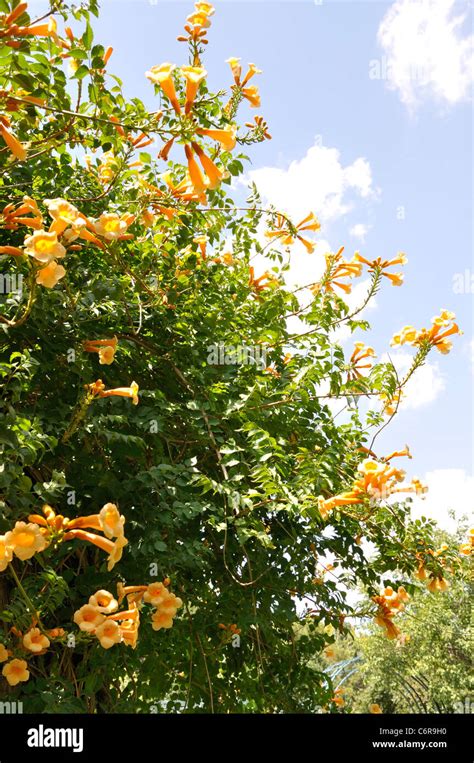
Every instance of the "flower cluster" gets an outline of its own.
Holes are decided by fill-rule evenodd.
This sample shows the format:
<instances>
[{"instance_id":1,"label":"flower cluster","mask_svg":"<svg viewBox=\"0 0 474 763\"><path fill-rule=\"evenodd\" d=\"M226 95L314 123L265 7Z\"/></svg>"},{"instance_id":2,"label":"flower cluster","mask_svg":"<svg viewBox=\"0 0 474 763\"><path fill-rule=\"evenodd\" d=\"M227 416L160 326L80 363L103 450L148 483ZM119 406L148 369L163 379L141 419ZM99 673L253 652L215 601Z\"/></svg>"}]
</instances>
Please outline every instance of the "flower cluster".
<instances>
[{"instance_id":1,"label":"flower cluster","mask_svg":"<svg viewBox=\"0 0 474 763\"><path fill-rule=\"evenodd\" d=\"M107 185L113 181L118 171L118 163L116 158L112 151L108 151L103 154L102 159L97 169L97 174L99 182L103 185ZM90 168L90 164L88 160L88 164Z\"/></svg>"},{"instance_id":2,"label":"flower cluster","mask_svg":"<svg viewBox=\"0 0 474 763\"><path fill-rule=\"evenodd\" d=\"M251 106L260 106L260 99L257 87L247 85L251 78L260 71L252 63L243 79L239 58L228 59L234 78L230 102L224 111L224 123L222 127L200 125L197 117L198 93L207 76L207 71L201 66L200 55L202 45L207 44L206 35L214 9L210 3L196 2L194 13L188 16L185 28L187 35L178 37L179 40L188 42L191 47L191 58L193 65L178 66L168 62L153 67L144 74L152 83L158 87L169 103L175 118L172 123L171 136L160 150L159 157L166 161L176 140L183 144L187 163L187 173L176 187L167 176L162 177L173 195L183 201L198 201L204 204L207 200L207 192L216 189L228 175L224 168L218 166L198 142L198 138L208 138L218 143L221 150L232 151L236 144L236 128L232 121L236 108L242 99L247 99ZM242 142L253 142L270 138L265 120L260 115L251 126L251 131ZM158 191L158 195L164 195L162 190L148 186L149 190ZM184 90L184 100L181 94Z\"/></svg>"},{"instance_id":3,"label":"flower cluster","mask_svg":"<svg viewBox=\"0 0 474 763\"><path fill-rule=\"evenodd\" d=\"M277 215L276 221L274 229L266 231L265 236L270 239L280 239L281 243L286 246L292 245L295 241L295 239L299 240L310 254L314 252L315 244L303 237L302 232L309 231L315 231L319 230L321 226L315 215L311 211L301 222L294 226L290 226L287 218L280 214Z\"/></svg>"},{"instance_id":4,"label":"flower cluster","mask_svg":"<svg viewBox=\"0 0 474 763\"><path fill-rule=\"evenodd\" d=\"M249 64L249 69L242 80L242 69L240 63L240 58L231 57L225 62L230 64L234 81L233 92L234 90L234 95L241 96L248 100L252 107L260 107L260 97L258 89L256 86L247 86L250 79L256 74L263 73L253 63Z\"/></svg>"},{"instance_id":5,"label":"flower cluster","mask_svg":"<svg viewBox=\"0 0 474 763\"><path fill-rule=\"evenodd\" d=\"M383 408L382 411L385 415L392 416L396 413L399 405L405 394L402 389L397 389L391 396L385 392L380 393L379 398L383 404Z\"/></svg>"},{"instance_id":6,"label":"flower cluster","mask_svg":"<svg viewBox=\"0 0 474 763\"><path fill-rule=\"evenodd\" d=\"M385 629L386 636L390 639L395 639L400 635L400 631L393 623L393 617L399 612L404 609L405 603L411 598L404 587L399 587L396 592L392 587L386 587L382 595L372 597L373 601L378 605L378 609L374 619L377 625Z\"/></svg>"},{"instance_id":7,"label":"flower cluster","mask_svg":"<svg viewBox=\"0 0 474 763\"><path fill-rule=\"evenodd\" d=\"M9 230L15 230L20 226L26 226L37 230L43 228L43 217L35 200L28 196L24 196L21 202L16 204L12 203L8 203L3 209L0 216L2 219L2 228ZM0 252L6 254L18 254L17 248L9 247L15 250L12 252L5 251L6 247L1 247Z\"/></svg>"},{"instance_id":8,"label":"flower cluster","mask_svg":"<svg viewBox=\"0 0 474 763\"><path fill-rule=\"evenodd\" d=\"M207 31L211 24L210 17L214 14L215 10L211 3L205 2L195 2L195 11L187 17L185 26L184 28L187 34L178 36L177 41L192 43L195 51L195 57L198 57L197 45L200 44L204 45L208 43L206 35Z\"/></svg>"},{"instance_id":9,"label":"flower cluster","mask_svg":"<svg viewBox=\"0 0 474 763\"><path fill-rule=\"evenodd\" d=\"M351 292L352 286L350 283L344 283L339 279L344 278L352 278L360 276L362 272L362 266L355 256L349 261L344 260L342 256L345 247L341 247L336 253L325 253L326 267L326 271L321 281L310 286L311 291L316 295L322 290L326 292L334 292L334 287L337 287L347 294Z\"/></svg>"},{"instance_id":10,"label":"flower cluster","mask_svg":"<svg viewBox=\"0 0 474 763\"><path fill-rule=\"evenodd\" d=\"M253 267L249 267L249 286L253 292L254 292L258 295L261 292L266 289L272 288L276 288L279 286L279 282L275 275L267 271L257 278L255 276Z\"/></svg>"},{"instance_id":11,"label":"flower cluster","mask_svg":"<svg viewBox=\"0 0 474 763\"><path fill-rule=\"evenodd\" d=\"M435 316L432 320L432 325L430 329L425 329L417 330L412 326L406 326L392 337L390 344L396 347L406 344L419 347L425 347L429 349L435 347L441 354L448 354L452 347L452 343L446 339L450 335L463 333L454 321L455 317L453 312L443 309L439 316Z\"/></svg>"},{"instance_id":12,"label":"flower cluster","mask_svg":"<svg viewBox=\"0 0 474 763\"><path fill-rule=\"evenodd\" d=\"M0 39L3 45L15 49L23 47L25 38L34 36L39 37L50 37L59 45L64 46L64 41L57 36L57 25L54 17L43 23L20 23L22 18L27 14L28 2L21 2L8 14L0 13ZM10 121L6 115L0 114L0 135L8 149L15 158L22 161L26 159L27 153L25 146L21 143L12 131ZM6 98L6 111L18 111L18 102L13 98L11 92L1 91L0 95ZM24 94L22 100L34 103L42 103L41 99Z\"/></svg>"},{"instance_id":13,"label":"flower cluster","mask_svg":"<svg viewBox=\"0 0 474 763\"><path fill-rule=\"evenodd\" d=\"M393 286L400 286L403 282L403 273L393 273L385 272L387 268L398 264L403 265L408 262L406 255L404 253L400 253L394 258L390 260L384 260L380 258L370 261L365 258L357 251L354 257L355 261L366 264L368 268L369 273L373 274L377 273L389 279Z\"/></svg>"},{"instance_id":14,"label":"flower cluster","mask_svg":"<svg viewBox=\"0 0 474 763\"><path fill-rule=\"evenodd\" d=\"M122 557L123 549L128 543L124 535L124 529L125 517L120 514L115 504L109 503L104 505L98 514L91 515L70 519L60 514L56 514L53 508L47 504L43 506L43 516L34 513L28 516L29 523L16 522L14 529L0 536L0 571L4 571L14 555L23 561L31 558L37 553L43 551L52 543L56 544L67 540L78 539L90 542L108 553L108 566L109 572ZM105 537L84 530L83 528L90 528L98 530L104 533Z\"/></svg>"},{"instance_id":15,"label":"flower cluster","mask_svg":"<svg viewBox=\"0 0 474 763\"><path fill-rule=\"evenodd\" d=\"M467 556L471 555L474 547L474 528L471 528L469 532L468 538L468 542L461 544L459 551L463 555Z\"/></svg>"},{"instance_id":16,"label":"flower cluster","mask_svg":"<svg viewBox=\"0 0 474 763\"><path fill-rule=\"evenodd\" d=\"M140 621L140 611L144 603L151 604L155 609L152 615L152 628L156 630L171 628L178 609L182 606L182 600L169 591L166 586L170 581L146 585L132 586L125 586L119 582L117 586L117 599L109 592L103 589L98 591L90 597L88 603L75 612L74 621L79 627L81 631L95 636L104 649L108 649L120 642L135 648L137 644ZM118 612L119 607L125 598L127 599L127 608Z\"/></svg>"},{"instance_id":17,"label":"flower cluster","mask_svg":"<svg viewBox=\"0 0 474 763\"><path fill-rule=\"evenodd\" d=\"M247 136L247 142L253 138L254 140L259 141L267 139L271 141L272 137L268 130L268 126L267 123L261 115L256 115L254 118L254 122L246 122L245 126L249 128L250 132Z\"/></svg>"},{"instance_id":18,"label":"flower cluster","mask_svg":"<svg viewBox=\"0 0 474 763\"><path fill-rule=\"evenodd\" d=\"M373 363L367 362L362 365L361 361L370 357L375 357L375 352L373 348L365 345L363 342L356 342L354 346L354 350L351 356L349 363L350 368L349 368L347 380L348 382L362 377L361 369L370 369Z\"/></svg>"},{"instance_id":19,"label":"flower cluster","mask_svg":"<svg viewBox=\"0 0 474 763\"><path fill-rule=\"evenodd\" d=\"M36 282L47 288L52 288L66 275L66 269L57 261L65 258L68 246L71 250L79 248L74 242L82 239L104 249L104 242L133 238L132 234L127 233L128 226L135 220L133 215L120 215L114 212L104 212L96 219L89 219L73 205L64 199L58 198L44 201L52 221L47 231L44 227L44 221L36 202L29 197L24 197L22 203L16 207L10 203L2 211L4 227L15 229L20 225L34 228L34 233L25 237L23 248L11 246L0 247L0 253L15 256L29 256L36 267Z\"/></svg>"},{"instance_id":20,"label":"flower cluster","mask_svg":"<svg viewBox=\"0 0 474 763\"><path fill-rule=\"evenodd\" d=\"M25 651L28 652L30 657L35 656L39 656L45 654L51 644L51 639L61 638L65 635L65 631L61 628L57 628L45 631L33 625L24 635L14 627L10 631L19 638L19 643L13 652L0 642L0 663L5 663L2 670L2 674L11 686L15 686L19 683L28 681L31 673L28 669L28 661L20 657L14 657L13 653L23 655Z\"/></svg>"},{"instance_id":21,"label":"flower cluster","mask_svg":"<svg viewBox=\"0 0 474 763\"><path fill-rule=\"evenodd\" d=\"M21 39L28 36L39 36L54 37L56 41L60 42L57 36L57 25L53 16L47 22L28 24L23 25L18 23L26 12L28 7L28 2L20 2L8 15L0 14L0 37L6 45L15 49L21 47ZM19 40L11 38L20 38Z\"/></svg>"},{"instance_id":22,"label":"flower cluster","mask_svg":"<svg viewBox=\"0 0 474 763\"><path fill-rule=\"evenodd\" d=\"M94 635L104 649L108 649L118 643L124 641L135 648L138 633L139 621L139 611L137 605L132 603L127 610L117 612L119 605L114 596L108 591L101 589L91 596L88 603L75 612L74 621L84 633ZM127 633L127 638L123 635Z\"/></svg>"},{"instance_id":23,"label":"flower cluster","mask_svg":"<svg viewBox=\"0 0 474 763\"><path fill-rule=\"evenodd\" d=\"M205 203L207 190L212 190L218 187L225 174L204 151L194 138L195 134L216 140L226 151L234 148L236 140L236 130L233 125L222 129L213 129L201 128L196 124L191 115L196 97L200 86L207 76L206 70L199 66L183 66L178 68L173 64L165 63L154 67L145 73L149 80L160 88L169 101L179 119L181 137L184 142L184 148L188 166L188 173L182 185L178 188L173 188L174 193L185 192L189 200L199 200ZM175 71L183 77L186 83L185 99L184 104L180 104L176 90L173 75ZM160 152L160 157L166 160L177 136L173 136L165 145ZM196 160L196 155L202 167L202 172Z\"/></svg>"},{"instance_id":24,"label":"flower cluster","mask_svg":"<svg viewBox=\"0 0 474 763\"><path fill-rule=\"evenodd\" d=\"M128 544L124 531L125 517L120 514L115 504L109 503L104 505L99 513L81 517L67 521L66 530L64 540L78 539L90 542L108 553L108 561L107 568L110 572L122 557L124 547ZM106 537L101 536L83 529L88 528L102 531Z\"/></svg>"},{"instance_id":25,"label":"flower cluster","mask_svg":"<svg viewBox=\"0 0 474 763\"><path fill-rule=\"evenodd\" d=\"M401 451L396 451L380 461L373 458L366 458L358 467L359 477L355 480L350 491L325 499L321 495L318 499L318 507L322 517L326 518L331 510L339 506L345 506L364 503L368 500L388 498L392 494L400 492L414 492L421 495L428 489L415 477L410 484L399 485L405 478L405 472L391 465L390 461L396 457L406 456L412 458L407 447Z\"/></svg>"},{"instance_id":26,"label":"flower cluster","mask_svg":"<svg viewBox=\"0 0 474 763\"><path fill-rule=\"evenodd\" d=\"M162 583L158 582L150 584L145 592L143 597L145 602L150 604L155 607L155 611L152 616L152 628L157 631L163 628L167 629L171 628L178 609L182 606L182 600L166 589L165 581Z\"/></svg>"},{"instance_id":27,"label":"flower cluster","mask_svg":"<svg viewBox=\"0 0 474 763\"><path fill-rule=\"evenodd\" d=\"M444 567L450 572L453 572L452 567L448 567L448 563L446 557L446 553L449 548L447 544L443 544L440 548L435 550L428 548L423 552L419 552L415 555L418 561L418 568L415 577L421 581L426 581L426 587L431 593L448 591L449 583L444 576ZM428 560L434 562L435 569L431 572L427 570L426 565Z\"/></svg>"}]
</instances>

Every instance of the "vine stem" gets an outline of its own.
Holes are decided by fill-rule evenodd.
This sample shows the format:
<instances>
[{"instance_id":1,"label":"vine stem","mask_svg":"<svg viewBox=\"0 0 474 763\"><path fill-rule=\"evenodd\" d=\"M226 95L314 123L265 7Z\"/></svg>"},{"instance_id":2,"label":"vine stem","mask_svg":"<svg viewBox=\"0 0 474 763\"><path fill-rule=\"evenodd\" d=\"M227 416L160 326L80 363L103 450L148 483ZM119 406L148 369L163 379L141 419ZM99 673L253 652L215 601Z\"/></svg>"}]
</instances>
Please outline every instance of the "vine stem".
<instances>
[{"instance_id":1,"label":"vine stem","mask_svg":"<svg viewBox=\"0 0 474 763\"><path fill-rule=\"evenodd\" d=\"M85 418L89 405L93 402L94 396L90 394L86 394L74 413L70 423L64 433L61 439L62 444L66 443L78 428L81 422Z\"/></svg>"},{"instance_id":2,"label":"vine stem","mask_svg":"<svg viewBox=\"0 0 474 763\"><path fill-rule=\"evenodd\" d=\"M12 564L10 562L9 568L16 583L17 587L25 601L32 616L38 621L37 625L43 634L47 636L46 631L40 620L39 615L33 603L24 588Z\"/></svg>"}]
</instances>

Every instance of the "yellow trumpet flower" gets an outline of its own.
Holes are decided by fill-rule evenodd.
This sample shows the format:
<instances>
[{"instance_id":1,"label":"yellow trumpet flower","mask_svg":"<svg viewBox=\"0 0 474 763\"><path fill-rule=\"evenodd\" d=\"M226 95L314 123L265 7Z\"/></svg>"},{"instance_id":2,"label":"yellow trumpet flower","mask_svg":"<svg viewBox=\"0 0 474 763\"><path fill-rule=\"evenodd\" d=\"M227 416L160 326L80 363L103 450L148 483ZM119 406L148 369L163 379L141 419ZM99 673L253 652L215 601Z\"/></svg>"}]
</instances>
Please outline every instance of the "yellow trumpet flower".
<instances>
[{"instance_id":1,"label":"yellow trumpet flower","mask_svg":"<svg viewBox=\"0 0 474 763\"><path fill-rule=\"evenodd\" d=\"M41 632L39 628L34 627L25 634L23 638L23 644L25 648L34 653L38 654L44 652L50 645L50 640Z\"/></svg>"},{"instance_id":2,"label":"yellow trumpet flower","mask_svg":"<svg viewBox=\"0 0 474 763\"><path fill-rule=\"evenodd\" d=\"M13 556L13 547L9 543L5 535L0 535L0 572L4 571L12 560Z\"/></svg>"},{"instance_id":3,"label":"yellow trumpet flower","mask_svg":"<svg viewBox=\"0 0 474 763\"><path fill-rule=\"evenodd\" d=\"M196 130L196 134L207 137L220 143L222 149L230 151L236 146L236 127L233 126L225 129L210 129L200 128Z\"/></svg>"},{"instance_id":4,"label":"yellow trumpet flower","mask_svg":"<svg viewBox=\"0 0 474 763\"><path fill-rule=\"evenodd\" d=\"M25 682L29 680L30 674L27 668L27 663L25 660L17 659L13 659L5 665L2 670L2 674L6 679L10 686L15 686L21 682Z\"/></svg>"},{"instance_id":5,"label":"yellow trumpet flower","mask_svg":"<svg viewBox=\"0 0 474 763\"><path fill-rule=\"evenodd\" d=\"M115 336L111 339L97 340L87 340L83 342L83 349L87 352L97 352L99 357L99 364L104 365L109 365L113 362L118 342L117 338Z\"/></svg>"},{"instance_id":6,"label":"yellow trumpet flower","mask_svg":"<svg viewBox=\"0 0 474 763\"><path fill-rule=\"evenodd\" d=\"M97 627L95 631L95 635L104 649L110 649L114 644L119 643L122 639L121 629L117 622L109 618L108 618Z\"/></svg>"},{"instance_id":7,"label":"yellow trumpet flower","mask_svg":"<svg viewBox=\"0 0 474 763\"><path fill-rule=\"evenodd\" d=\"M50 232L54 232L59 236L68 226L75 230L79 230L85 227L87 223L87 218L81 213L72 204L61 198L56 198L49 200L45 200L45 204L48 209L49 213L53 219L53 223L50 227Z\"/></svg>"},{"instance_id":8,"label":"yellow trumpet flower","mask_svg":"<svg viewBox=\"0 0 474 763\"><path fill-rule=\"evenodd\" d=\"M370 261L362 256L358 251L355 255L356 261L366 264L368 267L369 272L373 273L377 270L381 272L382 275L390 280L394 286L400 286L403 282L403 274L399 273L394 274L385 272L386 269L397 264L406 264L408 260L405 254L400 252L396 257L390 260L384 260L380 258Z\"/></svg>"},{"instance_id":9,"label":"yellow trumpet flower","mask_svg":"<svg viewBox=\"0 0 474 763\"><path fill-rule=\"evenodd\" d=\"M55 259L62 258L66 255L66 249L58 240L57 233L54 231L49 232L42 230L37 230L31 235L26 237L24 241L25 249L25 253L40 262L44 263L48 263Z\"/></svg>"},{"instance_id":10,"label":"yellow trumpet flower","mask_svg":"<svg viewBox=\"0 0 474 763\"><path fill-rule=\"evenodd\" d=\"M198 196L202 195L206 189L206 184L204 178L194 157L193 149L189 145L185 145L185 152L188 164L188 168L190 180L195 192Z\"/></svg>"},{"instance_id":11,"label":"yellow trumpet flower","mask_svg":"<svg viewBox=\"0 0 474 763\"><path fill-rule=\"evenodd\" d=\"M133 381L129 387L123 387L107 390L102 390L98 392L98 396L104 398L116 396L131 398L134 405L137 405L139 401L138 394L139 387L137 383Z\"/></svg>"},{"instance_id":12,"label":"yellow trumpet flower","mask_svg":"<svg viewBox=\"0 0 474 763\"><path fill-rule=\"evenodd\" d=\"M186 80L185 113L188 114L191 110L201 82L206 78L207 72L204 68L196 66L182 66L181 71Z\"/></svg>"},{"instance_id":13,"label":"yellow trumpet flower","mask_svg":"<svg viewBox=\"0 0 474 763\"><path fill-rule=\"evenodd\" d=\"M111 593L103 589L102 589L93 594L89 599L89 605L98 609L98 611L106 615L114 613L118 608L118 602Z\"/></svg>"},{"instance_id":14,"label":"yellow trumpet flower","mask_svg":"<svg viewBox=\"0 0 474 763\"><path fill-rule=\"evenodd\" d=\"M5 539L6 545L11 548L15 556L24 561L33 557L37 552L41 552L47 547L48 543L37 524L18 521L15 525L14 530L6 532Z\"/></svg>"},{"instance_id":15,"label":"yellow trumpet flower","mask_svg":"<svg viewBox=\"0 0 474 763\"><path fill-rule=\"evenodd\" d=\"M54 260L52 260L38 271L35 279L38 284L46 287L47 288L53 288L58 282L61 279L65 276L66 272L65 268Z\"/></svg>"},{"instance_id":16,"label":"yellow trumpet flower","mask_svg":"<svg viewBox=\"0 0 474 763\"><path fill-rule=\"evenodd\" d=\"M94 633L97 627L98 627L106 620L105 615L96 607L88 604L83 606L75 612L73 619L80 629L81 630L87 633Z\"/></svg>"},{"instance_id":17,"label":"yellow trumpet flower","mask_svg":"<svg viewBox=\"0 0 474 763\"><path fill-rule=\"evenodd\" d=\"M178 101L172 74L176 66L167 62L158 66L153 67L144 75L152 82L160 86L164 93L170 101L177 114L181 113L181 108Z\"/></svg>"}]
</instances>

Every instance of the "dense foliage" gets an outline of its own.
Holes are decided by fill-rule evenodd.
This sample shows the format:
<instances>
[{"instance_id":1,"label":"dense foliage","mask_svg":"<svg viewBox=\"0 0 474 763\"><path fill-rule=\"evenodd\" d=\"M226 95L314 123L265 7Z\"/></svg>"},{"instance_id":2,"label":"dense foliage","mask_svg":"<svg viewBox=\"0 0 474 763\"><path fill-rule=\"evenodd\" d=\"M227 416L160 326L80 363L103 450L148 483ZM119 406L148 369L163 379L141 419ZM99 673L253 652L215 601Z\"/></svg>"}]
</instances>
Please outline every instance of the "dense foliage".
<instances>
[{"instance_id":1,"label":"dense foliage","mask_svg":"<svg viewBox=\"0 0 474 763\"><path fill-rule=\"evenodd\" d=\"M285 286L289 250L302 245L312 252L319 224L313 213L298 225L263 205L252 187L245 207L237 207L229 194L232 177L243 174L246 146L270 138L262 116L249 121L248 109L260 105L253 64L244 76L237 59L229 59L233 78L229 91L209 92L201 61L213 7L201 2L188 19L180 45L189 49L189 67L156 66L146 74L156 93L156 111L150 113L138 99L125 100L119 79L107 71L112 51L95 40L91 20L97 11L94 0L74 6L55 0L45 18L31 19L26 4L0 0L0 244L2 280L0 370L2 381L0 503L0 658L3 664L0 695L24 700L27 712L312 711L329 703L334 689L326 671L315 672L308 661L331 641L328 625L344 633L346 617L354 612L337 580L315 574L316 561L331 553L347 584L361 584L376 598L383 583L413 591L413 571L423 568L436 588L460 568L458 548L449 548L441 559L430 554L432 523L410 520L408 503L393 503L393 492L424 490L416 481L400 487L404 474L374 452L377 433L396 413L407 381L433 348L448 352L446 336L459 330L445 310L427 331L407 327L392 340L415 347L412 368L401 380L390 363L373 362L373 351L360 343L348 359L333 332L343 324L358 333L370 327L358 314L381 286L399 286L402 276L387 269L406 260L403 255L371 262L358 255L346 261L341 251L326 254L321 281L308 285L309 305ZM88 626L84 607L98 590L116 593L129 603L126 620L114 615L115 603L91 602L97 630ZM370 279L366 300L352 314L341 296L364 271ZM388 632L395 609L373 599L368 610ZM296 336L289 333L288 316L299 314L304 329ZM369 562L362 541L374 543L375 555ZM332 403L339 398L343 414L337 416ZM265 253L268 272L257 270ZM234 356L249 349L250 362Z\"/></svg>"}]
</instances>

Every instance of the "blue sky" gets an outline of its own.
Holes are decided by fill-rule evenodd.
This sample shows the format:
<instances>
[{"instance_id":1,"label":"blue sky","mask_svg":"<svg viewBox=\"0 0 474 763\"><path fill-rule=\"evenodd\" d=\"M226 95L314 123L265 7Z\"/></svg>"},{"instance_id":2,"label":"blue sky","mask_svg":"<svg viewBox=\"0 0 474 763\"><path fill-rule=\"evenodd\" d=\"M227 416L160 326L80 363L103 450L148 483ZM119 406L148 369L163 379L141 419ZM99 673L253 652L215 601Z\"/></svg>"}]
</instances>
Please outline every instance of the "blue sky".
<instances>
[{"instance_id":1,"label":"blue sky","mask_svg":"<svg viewBox=\"0 0 474 763\"><path fill-rule=\"evenodd\" d=\"M253 81L261 88L262 108L246 111L245 115L264 114L274 139L252 149L250 173L270 202L285 203L285 190L291 185L290 211L300 220L312 209L324 224L320 237L334 249L344 244L349 258L357 248L368 260L380 256L389 259L402 250L408 255L404 285L398 289L387 283L377 298L377 305L364 316L374 324L370 335L355 336L373 345L379 356L388 350L402 369L411 349L391 354L389 339L402 325L428 326L441 307L453 310L465 335L455 338L452 352L445 357L434 351L397 417L377 441L381 455L409 442L414 459L406 464L410 474L429 480L432 512L438 516L451 507L468 512L474 492L473 467L473 355L472 308L474 285L460 293L454 284L457 273L474 280L472 214L472 74L468 64L472 51L472 17L467 0L399 0L395 2L282 2L217 0L205 61L210 88L230 87L229 55L257 64L264 73ZM126 95L137 96L156 109L152 87L143 72L164 61L186 64L186 45L175 40L194 5L179 1L104 0L96 28L96 40L115 49L108 68L122 78ZM298 249L294 253L295 280L313 266ZM343 339L349 355L353 340Z\"/></svg>"}]
</instances>

